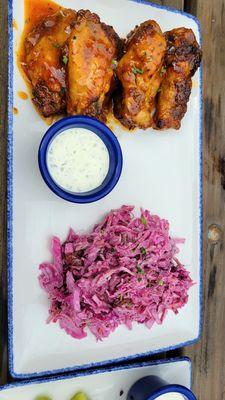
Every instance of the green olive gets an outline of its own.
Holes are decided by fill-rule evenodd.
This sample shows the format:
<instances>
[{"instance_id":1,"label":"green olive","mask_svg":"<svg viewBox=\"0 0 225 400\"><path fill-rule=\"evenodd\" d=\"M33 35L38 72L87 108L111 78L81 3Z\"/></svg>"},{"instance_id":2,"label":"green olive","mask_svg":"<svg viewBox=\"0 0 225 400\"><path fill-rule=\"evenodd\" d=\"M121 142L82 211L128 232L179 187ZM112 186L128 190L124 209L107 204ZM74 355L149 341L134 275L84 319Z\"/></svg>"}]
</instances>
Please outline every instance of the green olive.
<instances>
[{"instance_id":1,"label":"green olive","mask_svg":"<svg viewBox=\"0 0 225 400\"><path fill-rule=\"evenodd\" d=\"M52 400L50 397L46 396L39 396L34 399L36 400Z\"/></svg>"},{"instance_id":2,"label":"green olive","mask_svg":"<svg viewBox=\"0 0 225 400\"><path fill-rule=\"evenodd\" d=\"M78 393L74 395L71 399L72 400L88 400L87 396L82 392L78 392Z\"/></svg>"}]
</instances>

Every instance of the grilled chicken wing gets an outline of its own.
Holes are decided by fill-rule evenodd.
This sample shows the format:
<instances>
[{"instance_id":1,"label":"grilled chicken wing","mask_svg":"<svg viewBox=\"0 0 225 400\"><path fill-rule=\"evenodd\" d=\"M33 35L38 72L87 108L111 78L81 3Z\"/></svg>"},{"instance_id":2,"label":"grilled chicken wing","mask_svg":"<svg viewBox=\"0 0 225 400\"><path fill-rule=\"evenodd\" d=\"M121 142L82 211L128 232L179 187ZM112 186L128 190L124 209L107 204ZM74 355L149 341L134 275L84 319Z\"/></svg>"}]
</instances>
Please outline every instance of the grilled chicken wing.
<instances>
[{"instance_id":1,"label":"grilled chicken wing","mask_svg":"<svg viewBox=\"0 0 225 400\"><path fill-rule=\"evenodd\" d=\"M190 96L192 85L191 77L193 76L200 64L202 54L192 29L178 28L165 33L165 37L168 45L167 49L167 53L165 61L165 67L167 68L158 97L157 108L155 119L156 128L161 129L170 129L168 128L180 129L181 121L187 110L187 104Z\"/></svg>"},{"instance_id":2,"label":"grilled chicken wing","mask_svg":"<svg viewBox=\"0 0 225 400\"><path fill-rule=\"evenodd\" d=\"M65 43L69 36L72 28L76 20L76 12L69 9L62 9L54 15L44 18L43 21L28 34L25 40L25 51L24 70L30 81L32 86L33 101L45 117L60 113L66 109L65 80L65 67L61 55L61 48Z\"/></svg>"},{"instance_id":3,"label":"grilled chicken wing","mask_svg":"<svg viewBox=\"0 0 225 400\"><path fill-rule=\"evenodd\" d=\"M162 66L166 49L166 41L158 24L154 20L150 20L143 23L128 35L125 47L125 54L119 62L117 68L117 72L120 84L114 100L114 114L120 120L122 124L131 129L138 127L145 129L152 126L153 122L153 115L155 107L155 97L163 79L163 73Z\"/></svg>"},{"instance_id":4,"label":"grilled chicken wing","mask_svg":"<svg viewBox=\"0 0 225 400\"><path fill-rule=\"evenodd\" d=\"M80 10L77 15L77 21L72 31L68 44L67 87L67 111L69 115L82 114L92 116L105 121L106 117L106 113L109 107L109 101L111 92L114 85L114 65L118 56L120 40L113 28L102 23L97 15L85 10Z\"/></svg>"}]
</instances>

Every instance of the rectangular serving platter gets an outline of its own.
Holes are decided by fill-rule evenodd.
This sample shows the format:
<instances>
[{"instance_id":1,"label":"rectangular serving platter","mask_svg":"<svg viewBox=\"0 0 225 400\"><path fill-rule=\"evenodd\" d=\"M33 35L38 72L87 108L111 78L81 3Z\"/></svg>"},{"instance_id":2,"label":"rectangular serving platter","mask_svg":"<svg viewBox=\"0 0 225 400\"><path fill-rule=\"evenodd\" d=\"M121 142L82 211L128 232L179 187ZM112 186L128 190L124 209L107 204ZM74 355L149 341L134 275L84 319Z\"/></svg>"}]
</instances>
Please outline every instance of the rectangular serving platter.
<instances>
[{"instance_id":1,"label":"rectangular serving platter","mask_svg":"<svg viewBox=\"0 0 225 400\"><path fill-rule=\"evenodd\" d=\"M84 391L91 400L126 400L127 395L130 388L138 379L148 375L155 375L163 379L172 384L177 383L191 389L191 361L187 358L162 360L151 362L133 364L124 366L112 367L85 372L72 375L41 379L33 381L27 381L20 383L16 383L0 388L0 400L34 400L37 396L42 395L48 396L53 400L66 400L71 398L77 391Z\"/></svg>"},{"instance_id":2,"label":"rectangular serving platter","mask_svg":"<svg viewBox=\"0 0 225 400\"><path fill-rule=\"evenodd\" d=\"M9 366L11 375L16 378L27 378L118 362L191 344L199 339L201 330L202 262L202 116L202 90L201 69L197 72L193 79L193 87L187 113L178 132L171 131L159 133L150 129L144 132L139 130L134 134L128 133L115 122L112 127L120 142L124 158L124 168L120 181L112 193L100 201L87 205L77 205L65 202L52 194L44 183L38 170L37 153L41 138L48 127L35 110L30 101L23 101L17 95L18 90L27 91L26 85L17 67L16 54L24 22L23 2L19 0L9 0L9 119L8 142L8 250ZM38 284L38 265L44 261L50 261L50 237L55 234L65 240L70 226L79 232L86 232L108 212L122 205L127 204L148 208L151 212L170 220L172 236L185 238L185 244L181 246L179 258L190 272L192 278L196 283L190 290L189 303L175 316L170 312L162 326L156 325L150 330L141 325L134 325L132 332L121 326L104 341L98 343L90 333L83 341L78 341L68 336L55 324L46 325L49 304ZM125 37L134 26L148 19L155 19L164 31L180 26L190 27L195 33L198 41L201 41L199 22L190 15L174 10L157 6L144 1L124 0L57 0L60 5L76 9L85 8L97 13L103 21L113 26L121 37ZM19 30L12 30L12 18L16 20ZM12 111L13 106L19 110L18 115L13 116Z\"/></svg>"}]
</instances>

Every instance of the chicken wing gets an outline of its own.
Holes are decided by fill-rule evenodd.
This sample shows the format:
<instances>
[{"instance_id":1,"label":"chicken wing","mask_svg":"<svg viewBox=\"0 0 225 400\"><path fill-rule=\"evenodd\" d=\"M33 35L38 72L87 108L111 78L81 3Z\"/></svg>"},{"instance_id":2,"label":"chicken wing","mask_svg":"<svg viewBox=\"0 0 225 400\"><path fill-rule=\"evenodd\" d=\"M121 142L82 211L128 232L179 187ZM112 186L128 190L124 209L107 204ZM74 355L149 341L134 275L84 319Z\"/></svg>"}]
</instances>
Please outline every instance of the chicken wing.
<instances>
[{"instance_id":1,"label":"chicken wing","mask_svg":"<svg viewBox=\"0 0 225 400\"><path fill-rule=\"evenodd\" d=\"M117 68L117 73L120 83L114 101L114 113L121 123L130 129L137 127L144 129L152 126L153 122L153 115L155 107L155 98L163 77L163 73L162 66L166 49L166 41L158 24L154 20L150 20L143 23L128 35L125 47L125 54L119 62Z\"/></svg>"},{"instance_id":2,"label":"chicken wing","mask_svg":"<svg viewBox=\"0 0 225 400\"><path fill-rule=\"evenodd\" d=\"M155 120L156 128L161 129L168 129L170 128L179 129L181 125L181 121L187 110L187 105L190 95L192 86L192 82L191 78L194 74L199 66L200 66L202 53L197 42L194 34L191 29L181 28L177 28L165 33L165 37L168 45L167 49L167 53L165 61L165 68L166 72L158 95L157 108L155 116Z\"/></svg>"},{"instance_id":3,"label":"chicken wing","mask_svg":"<svg viewBox=\"0 0 225 400\"><path fill-rule=\"evenodd\" d=\"M110 104L110 96L115 80L114 68L119 52L120 40L113 28L102 23L97 15L85 10L80 10L77 15L77 21L71 33L70 39L68 41L67 87L67 112L71 115L80 114L92 116L105 121L107 112Z\"/></svg>"},{"instance_id":4,"label":"chicken wing","mask_svg":"<svg viewBox=\"0 0 225 400\"><path fill-rule=\"evenodd\" d=\"M54 15L44 18L43 21L28 34L25 40L25 57L23 65L25 72L31 83L32 87L33 101L45 117L63 112L66 108L65 79L65 65L61 56L61 48L65 43L69 36L72 28L76 20L76 12L69 9L62 9Z\"/></svg>"}]
</instances>

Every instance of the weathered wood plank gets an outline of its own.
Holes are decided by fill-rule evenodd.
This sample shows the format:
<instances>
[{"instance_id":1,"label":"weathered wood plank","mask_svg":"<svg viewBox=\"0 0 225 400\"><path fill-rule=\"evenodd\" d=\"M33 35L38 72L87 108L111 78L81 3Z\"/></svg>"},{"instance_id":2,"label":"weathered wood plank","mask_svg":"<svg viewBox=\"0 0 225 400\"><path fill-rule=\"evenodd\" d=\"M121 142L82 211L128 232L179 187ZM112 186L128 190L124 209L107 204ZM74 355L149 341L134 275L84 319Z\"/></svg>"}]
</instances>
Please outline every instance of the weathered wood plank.
<instances>
[{"instance_id":1,"label":"weathered wood plank","mask_svg":"<svg viewBox=\"0 0 225 400\"><path fill-rule=\"evenodd\" d=\"M203 37L204 79L204 102L205 106L204 115L205 128L204 135L204 320L203 335L200 343L186 350L182 353L191 357L194 365L193 374L195 390L199 400L225 400L225 394L225 269L224 236L225 226L225 120L224 115L225 103L225 0L194 0L185 2L185 7L188 12L195 13L201 22ZM218 224L222 232L214 230L210 232L214 239L218 234L220 239L217 243L208 239L208 228L213 224Z\"/></svg>"}]
</instances>

